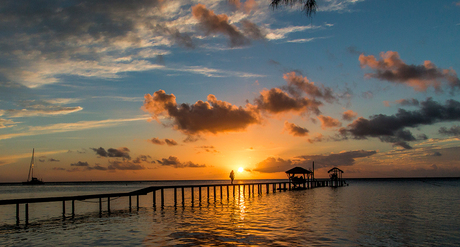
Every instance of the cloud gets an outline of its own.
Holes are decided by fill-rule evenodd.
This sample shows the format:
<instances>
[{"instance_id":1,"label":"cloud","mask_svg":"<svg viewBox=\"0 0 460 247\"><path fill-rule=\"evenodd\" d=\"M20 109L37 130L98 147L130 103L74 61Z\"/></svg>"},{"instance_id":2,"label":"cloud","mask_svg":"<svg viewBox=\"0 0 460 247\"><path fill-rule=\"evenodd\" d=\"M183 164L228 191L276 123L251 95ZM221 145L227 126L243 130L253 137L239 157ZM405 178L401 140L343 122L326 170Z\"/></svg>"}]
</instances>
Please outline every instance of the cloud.
<instances>
[{"instance_id":1,"label":"cloud","mask_svg":"<svg viewBox=\"0 0 460 247\"><path fill-rule=\"evenodd\" d=\"M237 27L229 23L228 16L224 14L216 15L212 10L208 10L204 4L198 4L192 7L192 15L199 21L201 26L207 35L215 33L220 33L225 35L229 37L231 47L248 45L250 41L244 35Z\"/></svg>"},{"instance_id":2,"label":"cloud","mask_svg":"<svg viewBox=\"0 0 460 247\"><path fill-rule=\"evenodd\" d=\"M25 109L18 110L14 109L5 110L4 115L13 118L25 117L42 116L53 115L51 116L58 115L65 115L83 110L83 108L79 106L77 107L55 107L52 109L35 109L31 110Z\"/></svg>"},{"instance_id":3,"label":"cloud","mask_svg":"<svg viewBox=\"0 0 460 247\"><path fill-rule=\"evenodd\" d=\"M341 127L342 125L342 123L340 121L329 116L325 116L322 115L318 116L319 121L320 119L321 124L321 128L324 129L337 127Z\"/></svg>"},{"instance_id":4,"label":"cloud","mask_svg":"<svg viewBox=\"0 0 460 247\"><path fill-rule=\"evenodd\" d=\"M195 147L201 149L208 153L220 153L220 152L216 150L214 146L205 145L203 146ZM202 152L197 152L200 153Z\"/></svg>"},{"instance_id":5,"label":"cloud","mask_svg":"<svg viewBox=\"0 0 460 247\"><path fill-rule=\"evenodd\" d=\"M165 139L165 143L169 146L175 146L179 144L174 140L172 139Z\"/></svg>"},{"instance_id":6,"label":"cloud","mask_svg":"<svg viewBox=\"0 0 460 247\"><path fill-rule=\"evenodd\" d=\"M151 138L153 139L149 140L151 143L159 145L164 145L165 143L165 142L157 138Z\"/></svg>"},{"instance_id":7,"label":"cloud","mask_svg":"<svg viewBox=\"0 0 460 247\"><path fill-rule=\"evenodd\" d=\"M194 135L210 133L214 134L233 131L243 131L250 125L260 123L261 119L259 112L255 107L249 104L245 107L238 107L226 102L217 100L214 95L209 95L206 102L198 101L192 105L184 103L177 106L176 98L173 94L167 95L164 90L160 90L151 95L146 93L143 109L152 114L152 118L157 120L161 117L164 116L173 120L172 127L188 135Z\"/></svg>"},{"instance_id":8,"label":"cloud","mask_svg":"<svg viewBox=\"0 0 460 247\"><path fill-rule=\"evenodd\" d=\"M319 106L323 105L320 101L314 100L304 97L293 97L289 95L285 92L278 88L273 88L269 90L266 89L261 92L259 97L255 99L255 103L259 109L267 112L273 114L281 114L289 112L293 112L297 114L304 114L313 113L317 115L320 114Z\"/></svg>"},{"instance_id":9,"label":"cloud","mask_svg":"<svg viewBox=\"0 0 460 247\"><path fill-rule=\"evenodd\" d=\"M50 162L59 162L61 161L53 158L51 158L47 160Z\"/></svg>"},{"instance_id":10,"label":"cloud","mask_svg":"<svg viewBox=\"0 0 460 247\"><path fill-rule=\"evenodd\" d=\"M107 168L109 170L142 170L146 169L143 165L135 164L130 162L120 161L109 161L109 164Z\"/></svg>"},{"instance_id":11,"label":"cloud","mask_svg":"<svg viewBox=\"0 0 460 247\"><path fill-rule=\"evenodd\" d=\"M307 140L309 143L322 142L323 138L323 135L321 133L317 133L315 137L311 138L310 138Z\"/></svg>"},{"instance_id":12,"label":"cloud","mask_svg":"<svg viewBox=\"0 0 460 247\"><path fill-rule=\"evenodd\" d=\"M460 88L460 80L458 77L456 72L452 69L444 69L438 68L430 61L425 61L423 65L409 65L404 63L400 58L398 52L388 51L386 53L382 52L380 55L381 59L377 60L373 55L366 56L362 54L358 57L362 68L368 67L374 70L376 72L366 74L366 76L396 83L404 84L414 88L417 91L426 91L429 87L433 87L437 91L441 91L441 81L447 81L450 88L453 90Z\"/></svg>"},{"instance_id":13,"label":"cloud","mask_svg":"<svg viewBox=\"0 0 460 247\"><path fill-rule=\"evenodd\" d=\"M460 126L457 126L455 125L453 126L449 129L445 128L447 127L442 127L439 129L439 133L444 135L459 136L460 136Z\"/></svg>"},{"instance_id":14,"label":"cloud","mask_svg":"<svg viewBox=\"0 0 460 247\"><path fill-rule=\"evenodd\" d=\"M349 151L341 152L336 154L320 155L306 155L294 157L299 160L297 161L299 164L310 165L314 160L315 164L315 169L320 168L331 167L335 167L350 166L354 165L356 159L361 158L368 157L373 155L377 153L376 151L356 150L354 151Z\"/></svg>"},{"instance_id":15,"label":"cloud","mask_svg":"<svg viewBox=\"0 0 460 247\"><path fill-rule=\"evenodd\" d=\"M25 136L29 136L49 134L83 130L97 128L117 126L123 123L135 121L144 121L150 119L147 117L137 117L139 118L121 119L111 119L95 121L81 121L74 123L61 123L43 126L33 126L29 127L29 131L14 133L0 135L0 140L10 139L13 138Z\"/></svg>"},{"instance_id":16,"label":"cloud","mask_svg":"<svg viewBox=\"0 0 460 247\"><path fill-rule=\"evenodd\" d=\"M415 141L416 139L409 130L406 130L407 127L417 127L421 125L430 125L439 122L456 121L460 120L460 102L453 100L447 100L443 106L429 98L425 101L420 102L419 110L413 111L407 111L400 108L396 114L389 116L382 114L371 116L370 120L362 117L357 119L346 127L341 129L339 132L345 136L350 135L356 139L365 139L368 137L378 137L381 141L393 143L396 145L403 147L409 147L407 143L402 142Z\"/></svg>"},{"instance_id":17,"label":"cloud","mask_svg":"<svg viewBox=\"0 0 460 247\"><path fill-rule=\"evenodd\" d=\"M342 119L346 121L351 121L356 118L358 114L357 113L352 111L353 110L349 110L345 111L342 115Z\"/></svg>"},{"instance_id":18,"label":"cloud","mask_svg":"<svg viewBox=\"0 0 460 247\"><path fill-rule=\"evenodd\" d=\"M308 80L307 77L303 77L300 75L298 75L294 72L290 72L283 75L284 80L289 84L285 89L294 96L299 97L302 92L311 97L317 99L315 98L323 99L330 103L337 101L337 98L333 94L333 89L323 86L316 86L315 83Z\"/></svg>"},{"instance_id":19,"label":"cloud","mask_svg":"<svg viewBox=\"0 0 460 247\"><path fill-rule=\"evenodd\" d=\"M332 167L339 166L352 166L357 158L362 158L371 156L377 153L376 151L355 150L357 151L351 151L343 152L335 154L321 155L306 155L294 157L293 159L286 159L270 157L263 161L259 162L253 170L262 173L269 173L284 172L296 166L304 167L311 167L313 160L315 163L315 169Z\"/></svg>"},{"instance_id":20,"label":"cloud","mask_svg":"<svg viewBox=\"0 0 460 247\"><path fill-rule=\"evenodd\" d=\"M0 129L5 128L13 127L17 125L17 122L11 121L13 120L5 119L1 119L0 117ZM1 113L0 116L2 115Z\"/></svg>"},{"instance_id":21,"label":"cloud","mask_svg":"<svg viewBox=\"0 0 460 247\"><path fill-rule=\"evenodd\" d=\"M100 147L101 148L89 148L92 150L96 152L96 154L97 154L102 157L119 157L121 158L130 160L131 158L129 154L130 150L126 147L122 147L117 149L111 148L107 149L107 152L104 148Z\"/></svg>"},{"instance_id":22,"label":"cloud","mask_svg":"<svg viewBox=\"0 0 460 247\"><path fill-rule=\"evenodd\" d=\"M170 166L176 168L184 168L188 167L193 168L199 168L206 167L206 165L195 164L195 163L188 161L190 162L180 162L178 158L174 156L169 156L169 158L164 158L161 160L157 160L157 162L163 166Z\"/></svg>"},{"instance_id":23,"label":"cloud","mask_svg":"<svg viewBox=\"0 0 460 247\"><path fill-rule=\"evenodd\" d=\"M89 167L89 166L88 162L77 161L79 162L75 163L71 163L70 166L85 167Z\"/></svg>"},{"instance_id":24,"label":"cloud","mask_svg":"<svg viewBox=\"0 0 460 247\"><path fill-rule=\"evenodd\" d=\"M416 98L413 98L409 99L402 99L394 101L394 103L403 106L419 106L420 104L419 100L415 99ZM387 107L389 107L392 102L386 101L384 101L384 105Z\"/></svg>"},{"instance_id":25,"label":"cloud","mask_svg":"<svg viewBox=\"0 0 460 247\"><path fill-rule=\"evenodd\" d=\"M285 160L281 158L269 157L263 161L259 162L253 170L254 171L262 173L269 173L284 172L292 168L293 168L293 163L290 159L286 160Z\"/></svg>"},{"instance_id":26,"label":"cloud","mask_svg":"<svg viewBox=\"0 0 460 247\"><path fill-rule=\"evenodd\" d=\"M284 124L284 131L287 131L290 135L302 137L305 136L307 136L309 131L307 130L309 129L304 128L289 122L285 121Z\"/></svg>"}]
</instances>

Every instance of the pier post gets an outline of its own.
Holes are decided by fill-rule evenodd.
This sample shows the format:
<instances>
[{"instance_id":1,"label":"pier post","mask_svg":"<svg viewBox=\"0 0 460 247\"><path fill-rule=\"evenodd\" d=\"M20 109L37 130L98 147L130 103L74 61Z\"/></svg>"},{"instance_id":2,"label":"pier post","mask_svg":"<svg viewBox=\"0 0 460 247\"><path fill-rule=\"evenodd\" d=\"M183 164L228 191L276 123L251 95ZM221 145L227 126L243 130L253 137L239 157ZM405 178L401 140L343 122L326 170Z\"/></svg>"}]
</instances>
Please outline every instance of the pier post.
<instances>
[{"instance_id":1,"label":"pier post","mask_svg":"<svg viewBox=\"0 0 460 247\"><path fill-rule=\"evenodd\" d=\"M156 189L152 191L153 195L153 206L155 209L156 205Z\"/></svg>"},{"instance_id":2,"label":"pier post","mask_svg":"<svg viewBox=\"0 0 460 247\"><path fill-rule=\"evenodd\" d=\"M127 196L129 197L129 212L131 212L132 206L132 200L131 195Z\"/></svg>"},{"instance_id":3,"label":"pier post","mask_svg":"<svg viewBox=\"0 0 460 247\"><path fill-rule=\"evenodd\" d=\"M99 216L103 215L102 214L102 199L103 198L99 197Z\"/></svg>"},{"instance_id":4,"label":"pier post","mask_svg":"<svg viewBox=\"0 0 460 247\"><path fill-rule=\"evenodd\" d=\"M108 197L107 202L107 207L109 216L111 212L110 209L110 197Z\"/></svg>"},{"instance_id":5,"label":"pier post","mask_svg":"<svg viewBox=\"0 0 460 247\"><path fill-rule=\"evenodd\" d=\"M28 203L26 203L25 206L25 225L28 225L29 223L29 212Z\"/></svg>"},{"instance_id":6,"label":"pier post","mask_svg":"<svg viewBox=\"0 0 460 247\"><path fill-rule=\"evenodd\" d=\"M165 207L164 206L164 188L161 188L161 208Z\"/></svg>"},{"instance_id":7,"label":"pier post","mask_svg":"<svg viewBox=\"0 0 460 247\"><path fill-rule=\"evenodd\" d=\"M253 183L252 188L253 197L255 194L255 187Z\"/></svg>"},{"instance_id":8,"label":"pier post","mask_svg":"<svg viewBox=\"0 0 460 247\"><path fill-rule=\"evenodd\" d=\"M248 185L248 195L250 198L251 194L251 187L252 186Z\"/></svg>"},{"instance_id":9,"label":"pier post","mask_svg":"<svg viewBox=\"0 0 460 247\"><path fill-rule=\"evenodd\" d=\"M193 207L194 204L194 188L192 185L191 190L191 203Z\"/></svg>"},{"instance_id":10,"label":"pier post","mask_svg":"<svg viewBox=\"0 0 460 247\"><path fill-rule=\"evenodd\" d=\"M181 187L181 191L182 201L182 205L184 208L185 204L185 198L184 191L184 187Z\"/></svg>"},{"instance_id":11,"label":"pier post","mask_svg":"<svg viewBox=\"0 0 460 247\"><path fill-rule=\"evenodd\" d=\"M175 186L174 191L174 207L178 206L177 205L177 189Z\"/></svg>"},{"instance_id":12,"label":"pier post","mask_svg":"<svg viewBox=\"0 0 460 247\"><path fill-rule=\"evenodd\" d=\"M19 205L17 202L16 207L16 225L19 225Z\"/></svg>"},{"instance_id":13,"label":"pier post","mask_svg":"<svg viewBox=\"0 0 460 247\"><path fill-rule=\"evenodd\" d=\"M71 202L72 208L72 216L70 217L74 218L75 216L75 200L72 200L72 204Z\"/></svg>"},{"instance_id":14,"label":"pier post","mask_svg":"<svg viewBox=\"0 0 460 247\"><path fill-rule=\"evenodd\" d=\"M233 185L233 197L235 197L235 185Z\"/></svg>"},{"instance_id":15,"label":"pier post","mask_svg":"<svg viewBox=\"0 0 460 247\"><path fill-rule=\"evenodd\" d=\"M269 194L269 185L267 182L266 187L266 193Z\"/></svg>"},{"instance_id":16,"label":"pier post","mask_svg":"<svg viewBox=\"0 0 460 247\"><path fill-rule=\"evenodd\" d=\"M213 186L213 191L214 195L213 193L214 198L214 202L216 202L216 186Z\"/></svg>"},{"instance_id":17,"label":"pier post","mask_svg":"<svg viewBox=\"0 0 460 247\"><path fill-rule=\"evenodd\" d=\"M273 183L272 186L273 193L276 193L276 183Z\"/></svg>"},{"instance_id":18,"label":"pier post","mask_svg":"<svg viewBox=\"0 0 460 247\"><path fill-rule=\"evenodd\" d=\"M241 187L239 183L238 185L238 196L240 199L241 191Z\"/></svg>"},{"instance_id":19,"label":"pier post","mask_svg":"<svg viewBox=\"0 0 460 247\"><path fill-rule=\"evenodd\" d=\"M202 188L203 187L199 186L199 203L201 206L202 194Z\"/></svg>"},{"instance_id":20,"label":"pier post","mask_svg":"<svg viewBox=\"0 0 460 247\"><path fill-rule=\"evenodd\" d=\"M63 200L62 203L62 215L64 221L65 219L65 200Z\"/></svg>"},{"instance_id":21,"label":"pier post","mask_svg":"<svg viewBox=\"0 0 460 247\"><path fill-rule=\"evenodd\" d=\"M210 189L208 185L207 187L207 201L209 204L210 194Z\"/></svg>"},{"instance_id":22,"label":"pier post","mask_svg":"<svg viewBox=\"0 0 460 247\"><path fill-rule=\"evenodd\" d=\"M139 211L139 195L136 195L136 210Z\"/></svg>"},{"instance_id":23,"label":"pier post","mask_svg":"<svg viewBox=\"0 0 460 247\"><path fill-rule=\"evenodd\" d=\"M227 184L226 188L227 186L227 198L229 201L229 186Z\"/></svg>"},{"instance_id":24,"label":"pier post","mask_svg":"<svg viewBox=\"0 0 460 247\"><path fill-rule=\"evenodd\" d=\"M222 184L220 187L220 194L221 204L223 199L222 191L223 193Z\"/></svg>"}]
</instances>

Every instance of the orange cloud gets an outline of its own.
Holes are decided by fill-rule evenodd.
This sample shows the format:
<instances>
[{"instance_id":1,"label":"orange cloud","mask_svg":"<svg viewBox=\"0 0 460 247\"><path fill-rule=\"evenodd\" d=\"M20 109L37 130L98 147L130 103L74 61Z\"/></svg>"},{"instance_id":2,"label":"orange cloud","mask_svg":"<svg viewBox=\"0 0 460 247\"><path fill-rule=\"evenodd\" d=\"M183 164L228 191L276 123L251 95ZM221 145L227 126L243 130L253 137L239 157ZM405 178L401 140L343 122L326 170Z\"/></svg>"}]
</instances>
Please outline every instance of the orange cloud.
<instances>
[{"instance_id":1,"label":"orange cloud","mask_svg":"<svg viewBox=\"0 0 460 247\"><path fill-rule=\"evenodd\" d=\"M366 56L362 54L358 57L362 68L368 67L376 71L373 73L366 74L366 76L397 83L401 83L412 87L418 91L426 91L428 87L432 87L437 91L441 91L442 81L447 81L452 90L460 88L460 81L454 69L442 69L438 68L430 61L425 61L423 65L409 65L404 63L400 58L398 52L389 51L385 52L380 53L381 60L377 60L373 55Z\"/></svg>"},{"instance_id":2,"label":"orange cloud","mask_svg":"<svg viewBox=\"0 0 460 247\"><path fill-rule=\"evenodd\" d=\"M319 115L318 118L320 120L321 124L321 128L324 129L336 127L341 127L342 125L342 123L338 120L328 116Z\"/></svg>"},{"instance_id":3,"label":"orange cloud","mask_svg":"<svg viewBox=\"0 0 460 247\"><path fill-rule=\"evenodd\" d=\"M175 95L167 95L163 90L159 90L152 95L145 95L144 110L152 114L152 118L157 119L161 116L165 116L173 120L172 126L176 129L188 135L194 135L210 133L214 134L233 131L244 131L249 125L261 123L261 117L257 108L251 104L247 104L245 108L235 106L227 102L217 100L214 95L209 95L206 102L200 100L192 105L186 104L176 105Z\"/></svg>"},{"instance_id":4,"label":"orange cloud","mask_svg":"<svg viewBox=\"0 0 460 247\"><path fill-rule=\"evenodd\" d=\"M284 130L288 132L290 134L294 136L298 136L302 137L303 136L307 136L309 131L307 130L309 129L304 128L289 122L285 121L284 126Z\"/></svg>"},{"instance_id":5,"label":"orange cloud","mask_svg":"<svg viewBox=\"0 0 460 247\"><path fill-rule=\"evenodd\" d=\"M307 78L300 75L298 75L294 72L290 72L283 75L284 80L288 83L287 91L295 96L299 96L302 92L313 98L321 98L331 103L337 100L333 93L332 89L327 87L314 85L314 82L310 82Z\"/></svg>"},{"instance_id":6,"label":"orange cloud","mask_svg":"<svg viewBox=\"0 0 460 247\"><path fill-rule=\"evenodd\" d=\"M342 119L347 121L351 121L356 118L358 114L357 113L352 111L353 110L348 110L344 112L342 116Z\"/></svg>"},{"instance_id":7,"label":"orange cloud","mask_svg":"<svg viewBox=\"0 0 460 247\"><path fill-rule=\"evenodd\" d=\"M204 4L198 4L192 7L192 15L198 20L205 31L207 35L214 33L222 33L230 38L230 44L232 47L236 46L240 46L249 44L249 40L238 30L238 28L233 25L229 24L228 16L224 14L216 15L212 10L208 10Z\"/></svg>"}]
</instances>

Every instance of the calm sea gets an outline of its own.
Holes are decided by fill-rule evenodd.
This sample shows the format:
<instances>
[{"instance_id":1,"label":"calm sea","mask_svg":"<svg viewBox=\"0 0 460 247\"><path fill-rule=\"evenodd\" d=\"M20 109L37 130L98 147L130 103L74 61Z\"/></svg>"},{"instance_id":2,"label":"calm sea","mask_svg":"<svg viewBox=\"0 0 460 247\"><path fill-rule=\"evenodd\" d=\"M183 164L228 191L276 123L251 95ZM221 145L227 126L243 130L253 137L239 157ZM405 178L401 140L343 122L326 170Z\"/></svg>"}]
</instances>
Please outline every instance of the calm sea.
<instances>
[{"instance_id":1,"label":"calm sea","mask_svg":"<svg viewBox=\"0 0 460 247\"><path fill-rule=\"evenodd\" d=\"M140 197L140 210L136 211L134 197L132 212L128 210L128 197L111 199L111 214L104 213L100 217L98 200L75 201L77 217L62 219L62 202L29 204L30 226L24 226L23 204L21 207L21 226L15 227L15 205L0 206L0 246L215 246L234 246L243 245L266 246L460 246L460 179L370 179L356 180L350 179L347 186L339 188L317 188L308 190L258 194L238 193L227 198L225 188L221 201L219 188L215 199L211 188L211 199L203 188L201 203L197 202L199 193L195 191L195 202L193 208L190 203L190 193L186 190L186 206L174 207L172 190L165 190L165 208L152 208L152 193ZM0 185L0 199L77 195L116 192L127 192L154 185L176 185L222 183L227 181L164 181L156 182L81 183L67 184L50 184L39 186ZM65 212L71 212L69 201Z\"/></svg>"}]
</instances>

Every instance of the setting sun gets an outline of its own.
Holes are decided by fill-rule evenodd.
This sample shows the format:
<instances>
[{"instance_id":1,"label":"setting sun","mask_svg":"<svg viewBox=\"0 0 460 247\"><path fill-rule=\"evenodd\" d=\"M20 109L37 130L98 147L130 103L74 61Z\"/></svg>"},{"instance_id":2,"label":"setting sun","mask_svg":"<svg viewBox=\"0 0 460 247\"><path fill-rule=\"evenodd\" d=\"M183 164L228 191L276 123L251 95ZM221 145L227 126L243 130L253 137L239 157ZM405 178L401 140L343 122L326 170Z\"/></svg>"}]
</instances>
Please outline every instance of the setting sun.
<instances>
[{"instance_id":1,"label":"setting sun","mask_svg":"<svg viewBox=\"0 0 460 247\"><path fill-rule=\"evenodd\" d=\"M244 168L243 167L239 167L238 169L238 173L239 171L240 173L244 171Z\"/></svg>"}]
</instances>

